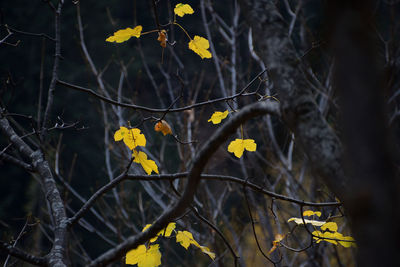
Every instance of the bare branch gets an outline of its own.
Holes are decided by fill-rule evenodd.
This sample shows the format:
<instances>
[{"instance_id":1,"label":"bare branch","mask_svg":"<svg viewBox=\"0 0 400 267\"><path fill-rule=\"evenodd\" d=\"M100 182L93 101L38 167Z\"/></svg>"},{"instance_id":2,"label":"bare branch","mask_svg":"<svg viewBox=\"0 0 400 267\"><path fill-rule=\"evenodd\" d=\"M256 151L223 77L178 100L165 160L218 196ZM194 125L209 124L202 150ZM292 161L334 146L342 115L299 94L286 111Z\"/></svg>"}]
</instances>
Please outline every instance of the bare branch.
<instances>
[{"instance_id":1,"label":"bare branch","mask_svg":"<svg viewBox=\"0 0 400 267\"><path fill-rule=\"evenodd\" d=\"M85 212L92 206L97 199L103 195L122 182L127 180L136 181L144 180L145 181L157 181L182 179L186 179L188 175L188 171L184 173L167 174L155 175L140 175L122 174L115 178L107 184L102 187L88 199L78 212L74 216L69 219L69 224L73 224L82 217ZM308 206L318 207L335 206L340 206L343 204L339 202L326 202L318 203L305 201L296 199L269 191L256 184L247 181L243 179L231 176L212 174L201 174L201 179L206 180L213 180L231 182L246 186L257 192L279 200L291 202L299 205Z\"/></svg>"},{"instance_id":2,"label":"bare branch","mask_svg":"<svg viewBox=\"0 0 400 267\"><path fill-rule=\"evenodd\" d=\"M15 33L23 35L39 37L42 37L52 41L56 41L55 38L51 37L48 35L44 33L34 33L18 30L8 25L4 25L8 31L9 30L11 33Z\"/></svg>"},{"instance_id":3,"label":"bare branch","mask_svg":"<svg viewBox=\"0 0 400 267\"><path fill-rule=\"evenodd\" d=\"M59 63L61 55L61 47L60 24L60 19L62 6L64 1L59 1L57 9L55 12L55 50L53 68L52 72L52 76L48 91L47 99L47 103L42 123L42 127L41 138L43 140L46 134L46 128L49 123L49 117L51 112L55 90L55 88L58 78L58 73Z\"/></svg>"},{"instance_id":4,"label":"bare branch","mask_svg":"<svg viewBox=\"0 0 400 267\"><path fill-rule=\"evenodd\" d=\"M29 254L28 253L9 244L3 241L0 241L0 250L4 251L8 254L17 258L24 261L37 266L48 266L45 259L41 257L39 257Z\"/></svg>"},{"instance_id":5,"label":"bare branch","mask_svg":"<svg viewBox=\"0 0 400 267\"><path fill-rule=\"evenodd\" d=\"M6 153L0 153L0 160L4 160L5 161L13 164L24 169L29 172L33 172L35 171L32 166L31 164L25 163L25 162L10 155Z\"/></svg>"}]
</instances>

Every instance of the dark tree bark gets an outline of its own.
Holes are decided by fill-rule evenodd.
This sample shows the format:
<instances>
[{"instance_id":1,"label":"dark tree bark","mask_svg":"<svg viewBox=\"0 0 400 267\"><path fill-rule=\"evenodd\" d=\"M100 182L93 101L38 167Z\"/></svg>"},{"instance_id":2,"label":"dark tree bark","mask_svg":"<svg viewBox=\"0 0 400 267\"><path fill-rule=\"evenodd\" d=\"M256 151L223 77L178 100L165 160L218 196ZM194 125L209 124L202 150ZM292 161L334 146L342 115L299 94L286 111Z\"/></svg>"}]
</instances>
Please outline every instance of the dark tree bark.
<instances>
[{"instance_id":1,"label":"dark tree bark","mask_svg":"<svg viewBox=\"0 0 400 267\"><path fill-rule=\"evenodd\" d=\"M345 168L349 177L348 186L351 190L351 194L347 197L346 207L350 215L353 231L359 245L358 256L358 266L395 266L398 261L397 254L400 248L400 231L398 227L399 213L399 181L396 175L393 157L390 147L394 142L389 135L383 95L384 86L382 67L378 59L378 55L372 10L372 1L330 1L328 8L328 18L331 18L331 42L336 63L334 80L341 99L341 107L343 114L342 122L344 131L345 155Z\"/></svg>"}]
</instances>

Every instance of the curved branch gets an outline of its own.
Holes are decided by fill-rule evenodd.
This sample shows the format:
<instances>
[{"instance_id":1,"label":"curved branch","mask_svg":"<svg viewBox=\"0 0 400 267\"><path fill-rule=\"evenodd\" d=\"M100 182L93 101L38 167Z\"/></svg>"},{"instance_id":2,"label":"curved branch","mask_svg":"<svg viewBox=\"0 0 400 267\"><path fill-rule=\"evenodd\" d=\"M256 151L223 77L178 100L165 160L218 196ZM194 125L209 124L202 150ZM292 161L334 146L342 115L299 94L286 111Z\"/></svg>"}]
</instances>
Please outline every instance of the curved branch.
<instances>
[{"instance_id":1,"label":"curved branch","mask_svg":"<svg viewBox=\"0 0 400 267\"><path fill-rule=\"evenodd\" d=\"M68 220L68 226L70 227L81 219L86 212L91 208L96 200L104 194L111 190L127 178L127 176L126 172L125 172L120 175L101 188L88 199L85 203L75 215Z\"/></svg>"}]
</instances>

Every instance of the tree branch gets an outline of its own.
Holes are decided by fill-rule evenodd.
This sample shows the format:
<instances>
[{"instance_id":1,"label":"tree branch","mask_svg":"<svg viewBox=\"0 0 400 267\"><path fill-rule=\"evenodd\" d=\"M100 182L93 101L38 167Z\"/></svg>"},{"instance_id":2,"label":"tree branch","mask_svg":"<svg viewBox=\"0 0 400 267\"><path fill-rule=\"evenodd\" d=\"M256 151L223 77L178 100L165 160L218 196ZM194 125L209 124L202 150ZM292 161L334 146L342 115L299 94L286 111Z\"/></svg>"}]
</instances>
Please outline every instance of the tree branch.
<instances>
[{"instance_id":1,"label":"tree branch","mask_svg":"<svg viewBox=\"0 0 400 267\"><path fill-rule=\"evenodd\" d=\"M14 157L6 153L0 153L0 160L3 160L15 165L24 169L29 172L34 172L34 170L31 164L25 163L25 162Z\"/></svg>"},{"instance_id":2,"label":"tree branch","mask_svg":"<svg viewBox=\"0 0 400 267\"><path fill-rule=\"evenodd\" d=\"M49 123L49 117L51 112L55 90L55 88L58 78L58 73L59 63L61 55L61 47L60 24L60 19L62 6L65 1L59 1L57 9L55 12L55 50L53 68L52 72L52 76L48 91L47 99L47 103L44 115L42 127L41 138L43 140L46 133L46 128Z\"/></svg>"},{"instance_id":3,"label":"tree branch","mask_svg":"<svg viewBox=\"0 0 400 267\"><path fill-rule=\"evenodd\" d=\"M87 93L101 100L110 104L127 108L144 111L156 113L175 112L179 112L190 109L225 101L234 99L241 96L248 96L255 95L257 92L247 93L244 92L267 70L263 70L254 78L238 93L234 95L226 97L219 98L194 104L179 108L171 109L161 109L151 108L143 106L133 104L121 103L111 99L103 96L90 89L75 85L59 80L57 80L57 83L64 86L69 88Z\"/></svg>"},{"instance_id":4,"label":"tree branch","mask_svg":"<svg viewBox=\"0 0 400 267\"><path fill-rule=\"evenodd\" d=\"M48 266L45 259L41 257L39 257L29 254L26 252L22 250L12 246L12 245L7 243L3 241L0 241L0 250L4 251L8 254L17 258L24 261L37 266Z\"/></svg>"},{"instance_id":5,"label":"tree branch","mask_svg":"<svg viewBox=\"0 0 400 267\"><path fill-rule=\"evenodd\" d=\"M6 29L13 33L17 33L23 35L39 37L43 37L52 41L55 41L55 39L44 33L34 33L18 30L9 26L10 25L3 25L7 28Z\"/></svg>"},{"instance_id":6,"label":"tree branch","mask_svg":"<svg viewBox=\"0 0 400 267\"><path fill-rule=\"evenodd\" d=\"M0 129L17 148L21 153L32 161L32 165L42 179L45 195L51 209L49 212L52 215L54 223L54 239L53 246L47 258L50 265L59 264L59 266L66 266L66 255L65 251L66 247L66 218L65 208L56 184L48 162L44 158L42 152L39 150L33 151L15 132L9 123L7 119L0 113Z\"/></svg>"},{"instance_id":7,"label":"tree branch","mask_svg":"<svg viewBox=\"0 0 400 267\"><path fill-rule=\"evenodd\" d=\"M96 200L124 181L128 180L135 181L143 180L146 181L162 181L167 180L172 181L178 179L187 179L189 172L185 172L183 173L152 175L140 175L122 174L115 178L107 184L102 187L91 196L74 216L69 219L68 224L71 225L75 224L93 205ZM200 179L207 180L213 180L231 182L239 184L249 188L257 192L279 200L285 201L304 206L316 207L339 206L343 204L339 202L324 202L322 203L310 202L293 198L270 191L267 190L258 185L237 177L214 174L201 174Z\"/></svg>"}]
</instances>

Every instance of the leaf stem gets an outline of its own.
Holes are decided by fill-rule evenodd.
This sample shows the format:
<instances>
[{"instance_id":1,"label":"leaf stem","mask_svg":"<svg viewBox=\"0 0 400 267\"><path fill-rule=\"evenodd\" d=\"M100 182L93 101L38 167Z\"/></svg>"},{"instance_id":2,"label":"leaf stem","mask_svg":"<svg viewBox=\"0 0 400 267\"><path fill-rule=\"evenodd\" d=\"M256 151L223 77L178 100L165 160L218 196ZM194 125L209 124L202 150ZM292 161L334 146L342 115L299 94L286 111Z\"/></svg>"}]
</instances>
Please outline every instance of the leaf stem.
<instances>
[{"instance_id":1,"label":"leaf stem","mask_svg":"<svg viewBox=\"0 0 400 267\"><path fill-rule=\"evenodd\" d=\"M159 32L159 30L157 29L153 30L152 30L145 32L141 33L140 36L145 35L150 33Z\"/></svg>"},{"instance_id":2,"label":"leaf stem","mask_svg":"<svg viewBox=\"0 0 400 267\"><path fill-rule=\"evenodd\" d=\"M174 21L173 24L176 25L182 29L182 30L191 41L192 39L186 30L178 23Z\"/></svg>"}]
</instances>

